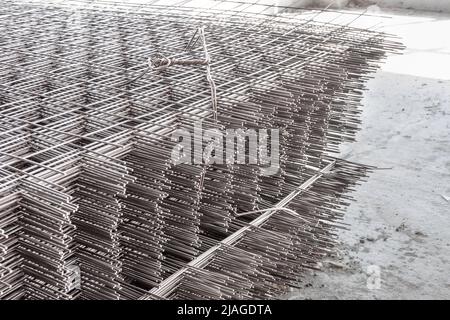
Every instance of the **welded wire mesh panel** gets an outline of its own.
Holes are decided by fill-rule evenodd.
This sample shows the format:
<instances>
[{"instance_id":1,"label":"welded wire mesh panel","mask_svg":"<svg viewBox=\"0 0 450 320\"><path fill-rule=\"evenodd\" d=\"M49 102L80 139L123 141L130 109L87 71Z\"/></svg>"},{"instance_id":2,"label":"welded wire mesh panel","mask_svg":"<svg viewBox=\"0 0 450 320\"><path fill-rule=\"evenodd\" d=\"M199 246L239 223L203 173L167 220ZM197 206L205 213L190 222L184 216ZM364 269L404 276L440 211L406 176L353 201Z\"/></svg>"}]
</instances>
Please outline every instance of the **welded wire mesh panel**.
<instances>
[{"instance_id":1,"label":"welded wire mesh panel","mask_svg":"<svg viewBox=\"0 0 450 320\"><path fill-rule=\"evenodd\" d=\"M360 105L364 84L386 54L402 48L383 33L351 26L360 15L351 14L344 24L335 20L347 14L322 10L299 10L261 1L256 4L228 1L160 1L122 4L109 1L5 1L0 6L0 299L11 299L253 298L271 298L298 284L304 268L316 268L318 261L333 248L336 229L350 198L347 194L371 169L331 157L343 141L352 141L359 125ZM176 132L188 133L189 143L183 150L187 160L180 164L176 156L181 140L173 138Z\"/></svg>"}]
</instances>

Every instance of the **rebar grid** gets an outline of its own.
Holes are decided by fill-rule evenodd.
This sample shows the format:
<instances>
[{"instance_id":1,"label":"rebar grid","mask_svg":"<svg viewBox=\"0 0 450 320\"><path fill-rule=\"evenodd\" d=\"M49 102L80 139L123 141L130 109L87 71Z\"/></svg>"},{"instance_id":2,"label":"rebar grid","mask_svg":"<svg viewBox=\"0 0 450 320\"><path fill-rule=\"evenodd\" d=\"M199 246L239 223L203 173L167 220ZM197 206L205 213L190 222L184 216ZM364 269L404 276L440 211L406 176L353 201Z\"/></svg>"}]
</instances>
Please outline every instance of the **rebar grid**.
<instances>
[{"instance_id":1,"label":"rebar grid","mask_svg":"<svg viewBox=\"0 0 450 320\"><path fill-rule=\"evenodd\" d=\"M207 7L196 7L194 1L153 2L149 4L122 4L109 1L10 1L0 7L0 47L0 137L0 299L79 299L196 298L270 298L297 284L304 268L315 268L319 260L333 248L336 227L350 198L346 193L365 176L370 168L330 157L342 141L352 141L359 124L360 102L365 82L388 52L395 52L402 47L377 31L350 27L359 16L350 15L347 24L333 24L340 13L326 22L315 21L324 11L299 11L295 14L272 14L294 9L262 3L252 4L234 1L210 1ZM257 166L229 164L176 165L171 162L171 153L177 143L170 136L177 128L190 128L201 119L204 128L280 128L280 168L275 176L262 176ZM202 59L203 49L199 44L186 51L196 29L204 25L211 73L216 88L217 122L211 102L211 88L203 65L174 64L159 70L148 70L147 60L157 55L172 59ZM74 266L80 267L81 287L74 280Z\"/></svg>"}]
</instances>

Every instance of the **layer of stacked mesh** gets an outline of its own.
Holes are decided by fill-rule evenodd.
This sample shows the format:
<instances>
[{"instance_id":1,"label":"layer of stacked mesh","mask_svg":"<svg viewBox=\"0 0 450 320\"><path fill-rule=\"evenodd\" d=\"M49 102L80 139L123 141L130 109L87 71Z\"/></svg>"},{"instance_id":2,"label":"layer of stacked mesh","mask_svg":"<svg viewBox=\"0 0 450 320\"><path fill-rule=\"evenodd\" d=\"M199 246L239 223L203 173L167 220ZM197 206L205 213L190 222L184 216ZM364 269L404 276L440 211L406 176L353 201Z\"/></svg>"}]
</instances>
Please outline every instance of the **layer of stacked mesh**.
<instances>
[{"instance_id":1,"label":"layer of stacked mesh","mask_svg":"<svg viewBox=\"0 0 450 320\"><path fill-rule=\"evenodd\" d=\"M308 17L279 17L245 13L241 10L220 10L221 2L213 9L152 5L126 7L100 2L71 1L64 4L5 3L0 10L2 35L0 62L1 144L0 283L0 298L109 299L137 298L204 251L239 228L253 217L237 218L236 213L271 207L327 163L326 154L337 150L340 141L352 140L358 125L359 103L367 74L376 70L379 61L398 46L379 33L311 21ZM170 135L177 128L190 129L200 119L205 128L280 128L280 169L275 176L262 177L258 167L246 165L174 165L170 160L175 144ZM198 25L204 25L213 78L217 86L218 124L213 122L210 91L203 67L177 66L144 74L147 58L157 54L168 56L202 56L201 46L188 53L184 50ZM318 257L310 253L296 256L299 267ZM73 266L80 268L81 286L73 285ZM310 242L318 253L329 244ZM324 191L316 199L328 197ZM325 232L325 227L314 232Z\"/></svg>"},{"instance_id":2,"label":"layer of stacked mesh","mask_svg":"<svg viewBox=\"0 0 450 320\"><path fill-rule=\"evenodd\" d=\"M158 286L140 299L266 299L277 298L291 288L300 286L305 269L319 269L319 261L332 252L337 240L336 227L343 227L339 223L351 198L347 193L363 180L370 171L368 167L343 160L326 159L330 160L326 171L317 172L309 187L298 191L286 206L278 206L279 210L262 223L258 224L259 215L253 214L251 223L239 222L240 229L215 245L202 256L194 260Z\"/></svg>"}]
</instances>

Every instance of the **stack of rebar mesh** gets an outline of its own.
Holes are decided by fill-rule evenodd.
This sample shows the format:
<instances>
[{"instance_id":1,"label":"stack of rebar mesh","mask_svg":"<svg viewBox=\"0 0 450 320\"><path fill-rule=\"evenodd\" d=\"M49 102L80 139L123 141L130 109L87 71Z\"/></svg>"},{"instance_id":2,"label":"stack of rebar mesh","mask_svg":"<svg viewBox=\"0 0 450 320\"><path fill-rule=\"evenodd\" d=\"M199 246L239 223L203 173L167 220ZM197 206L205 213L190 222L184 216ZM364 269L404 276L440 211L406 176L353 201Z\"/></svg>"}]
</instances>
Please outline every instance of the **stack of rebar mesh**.
<instances>
[{"instance_id":1,"label":"stack of rebar mesh","mask_svg":"<svg viewBox=\"0 0 450 320\"><path fill-rule=\"evenodd\" d=\"M332 252L341 218L351 198L348 194L372 168L331 157L342 142L353 140L359 124L360 105L364 84L387 53L399 51L400 46L381 33L350 26L358 16L353 14L346 25L316 19L327 11L305 10L277 7L277 16L272 5L226 1L191 2L179 1L125 5L103 1L3 1L0 10L0 299L45 299L272 298L299 284L306 268L316 268L323 257ZM180 164L173 161L173 153L179 142L171 138L175 130L184 129L192 132L194 124L201 122L204 129L241 129L232 140L246 140L245 129L259 130L259 140L268 139L269 153L279 155L279 169L270 175L262 175L261 164L240 164L229 158L224 164L209 162ZM173 64L174 59L204 59L204 40L210 58L203 65ZM233 148L233 157L249 158L249 141L243 149ZM268 129L279 129L279 144L271 144L273 137ZM157 57L166 64L157 69L147 62ZM208 66L214 81L215 96L205 71ZM207 149L211 144L201 138L193 141ZM204 27L204 38L199 40L196 29ZM205 153L194 148L193 158Z\"/></svg>"}]
</instances>

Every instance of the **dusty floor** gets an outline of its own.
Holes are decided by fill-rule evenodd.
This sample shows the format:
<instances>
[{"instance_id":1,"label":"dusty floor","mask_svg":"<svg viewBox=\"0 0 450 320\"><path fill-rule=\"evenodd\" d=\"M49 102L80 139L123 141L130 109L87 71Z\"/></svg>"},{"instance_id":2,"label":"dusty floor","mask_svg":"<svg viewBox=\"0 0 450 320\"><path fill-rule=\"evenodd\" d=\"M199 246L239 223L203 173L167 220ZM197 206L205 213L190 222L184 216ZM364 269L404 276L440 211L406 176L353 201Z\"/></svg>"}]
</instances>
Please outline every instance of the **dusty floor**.
<instances>
[{"instance_id":1,"label":"dusty floor","mask_svg":"<svg viewBox=\"0 0 450 320\"><path fill-rule=\"evenodd\" d=\"M394 17L383 22L385 31L399 36L407 48L402 56L392 56L369 83L364 102L363 127L358 136L358 142L343 147L343 153L350 151L350 160L390 169L376 171L354 194L356 202L350 206L345 222L351 224L351 229L340 233L339 254L323 264L323 272L315 272L307 276L303 289L291 292L286 298L298 299L450 299L450 78L450 15L400 10L386 12ZM379 271L380 286L377 286L377 273L370 275L371 268Z\"/></svg>"}]
</instances>

